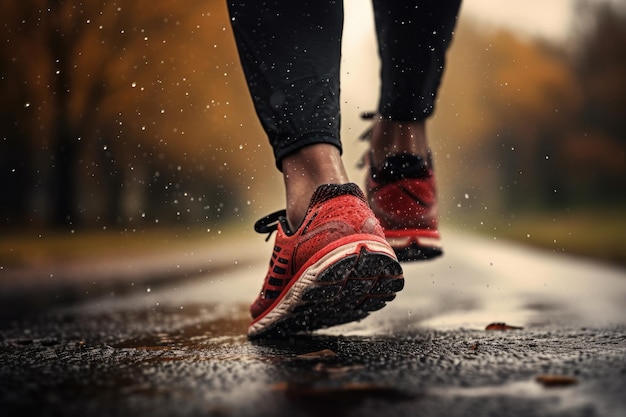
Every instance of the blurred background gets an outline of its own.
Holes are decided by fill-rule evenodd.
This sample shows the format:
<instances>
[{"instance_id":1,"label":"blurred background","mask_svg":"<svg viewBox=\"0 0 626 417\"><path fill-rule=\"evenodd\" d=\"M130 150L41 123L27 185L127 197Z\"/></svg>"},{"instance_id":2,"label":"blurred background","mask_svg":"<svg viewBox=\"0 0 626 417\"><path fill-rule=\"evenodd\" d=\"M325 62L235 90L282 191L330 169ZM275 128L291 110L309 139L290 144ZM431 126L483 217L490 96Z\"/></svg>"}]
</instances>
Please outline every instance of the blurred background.
<instances>
[{"instance_id":1,"label":"blurred background","mask_svg":"<svg viewBox=\"0 0 626 417\"><path fill-rule=\"evenodd\" d=\"M275 169L271 150L255 116L239 64L223 0L102 2L28 0L3 3L0 30L0 268L65 257L176 244L203 244L222 239L255 239L252 224L256 219L284 206L281 178ZM439 185L442 228L460 228L501 239L512 239L551 250L626 265L626 3L615 0L464 0L436 111L429 128ZM376 108L378 85L378 64L370 1L345 0L346 11L342 84L342 131L346 161L354 181L362 184L364 173L355 167L368 146L356 139L368 126L358 115Z\"/></svg>"}]
</instances>

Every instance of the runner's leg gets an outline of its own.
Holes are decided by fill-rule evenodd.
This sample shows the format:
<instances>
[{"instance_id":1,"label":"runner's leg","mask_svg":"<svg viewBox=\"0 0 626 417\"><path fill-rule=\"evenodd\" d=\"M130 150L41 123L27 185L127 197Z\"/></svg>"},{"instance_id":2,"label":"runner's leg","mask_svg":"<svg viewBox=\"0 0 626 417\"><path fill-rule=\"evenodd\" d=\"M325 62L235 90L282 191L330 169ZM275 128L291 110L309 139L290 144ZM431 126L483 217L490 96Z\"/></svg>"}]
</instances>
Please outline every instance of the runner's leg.
<instances>
[{"instance_id":1,"label":"runner's leg","mask_svg":"<svg viewBox=\"0 0 626 417\"><path fill-rule=\"evenodd\" d=\"M445 67L445 55L451 41L461 1L457 0L373 0L374 11L379 51L381 62L381 88L378 111L385 118L402 122L424 120L433 113L438 90Z\"/></svg>"},{"instance_id":2,"label":"runner's leg","mask_svg":"<svg viewBox=\"0 0 626 417\"><path fill-rule=\"evenodd\" d=\"M320 143L332 144L341 151L339 135L340 122L339 83L342 32L343 26L343 5L341 1L321 0L273 0L265 2L229 0L228 5L235 37L243 69L258 116L273 148L277 167L282 171L282 161L284 157L308 145Z\"/></svg>"}]
</instances>

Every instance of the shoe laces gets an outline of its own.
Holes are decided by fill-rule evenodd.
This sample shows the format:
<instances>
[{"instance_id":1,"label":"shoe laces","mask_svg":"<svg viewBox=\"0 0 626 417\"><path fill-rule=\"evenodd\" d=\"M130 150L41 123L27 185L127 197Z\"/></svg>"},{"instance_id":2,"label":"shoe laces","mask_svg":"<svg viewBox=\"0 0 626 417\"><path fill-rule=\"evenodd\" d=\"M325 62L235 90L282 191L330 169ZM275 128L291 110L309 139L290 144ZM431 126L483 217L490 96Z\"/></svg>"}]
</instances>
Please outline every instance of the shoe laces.
<instances>
[{"instance_id":1,"label":"shoe laces","mask_svg":"<svg viewBox=\"0 0 626 417\"><path fill-rule=\"evenodd\" d=\"M266 216L260 219L254 224L254 228L257 233L263 234L268 233L265 241L269 241L271 237L272 233L278 230L278 224L285 221L287 213L285 209L282 209Z\"/></svg>"}]
</instances>

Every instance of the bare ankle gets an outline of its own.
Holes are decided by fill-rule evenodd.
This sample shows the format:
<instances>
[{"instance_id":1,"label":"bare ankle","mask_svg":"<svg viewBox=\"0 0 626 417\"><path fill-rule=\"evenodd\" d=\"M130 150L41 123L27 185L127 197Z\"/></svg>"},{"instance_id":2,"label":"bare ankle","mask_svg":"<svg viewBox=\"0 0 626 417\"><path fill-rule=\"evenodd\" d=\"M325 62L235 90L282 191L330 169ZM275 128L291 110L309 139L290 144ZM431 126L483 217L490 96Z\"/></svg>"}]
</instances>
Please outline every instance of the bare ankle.
<instances>
[{"instance_id":1,"label":"bare ankle","mask_svg":"<svg viewBox=\"0 0 626 417\"><path fill-rule=\"evenodd\" d=\"M294 229L300 225L304 217L313 193L321 184L346 184L349 180L338 149L334 146L329 144L315 144L303 148L289 155L282 160L282 170L286 194L287 216L290 226Z\"/></svg>"}]
</instances>

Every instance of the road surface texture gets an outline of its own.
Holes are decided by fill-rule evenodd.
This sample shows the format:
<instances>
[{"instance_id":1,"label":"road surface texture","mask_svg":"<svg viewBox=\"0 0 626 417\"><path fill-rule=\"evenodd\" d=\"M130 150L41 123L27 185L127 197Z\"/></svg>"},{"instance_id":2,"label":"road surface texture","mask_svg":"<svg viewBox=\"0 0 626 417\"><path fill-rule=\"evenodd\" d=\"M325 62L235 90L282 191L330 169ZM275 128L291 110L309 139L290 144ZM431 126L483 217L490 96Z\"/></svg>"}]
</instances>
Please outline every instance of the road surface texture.
<instances>
[{"instance_id":1,"label":"road surface texture","mask_svg":"<svg viewBox=\"0 0 626 417\"><path fill-rule=\"evenodd\" d=\"M247 306L259 291L271 247L262 239L240 247L207 249L198 256L169 261L159 256L130 265L126 262L58 267L52 272L55 284L30 285L42 271L2 271L0 345L0 412L4 416L397 416L626 416L626 271L559 254L541 252L508 243L450 232L445 235L446 254L438 260L404 265L406 285L391 304L361 321L282 341L249 342L245 336L248 320Z\"/></svg>"}]
</instances>

